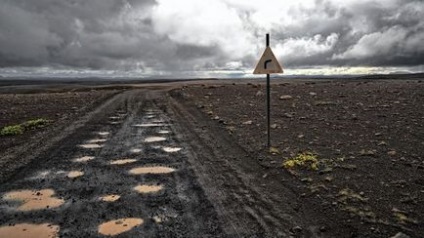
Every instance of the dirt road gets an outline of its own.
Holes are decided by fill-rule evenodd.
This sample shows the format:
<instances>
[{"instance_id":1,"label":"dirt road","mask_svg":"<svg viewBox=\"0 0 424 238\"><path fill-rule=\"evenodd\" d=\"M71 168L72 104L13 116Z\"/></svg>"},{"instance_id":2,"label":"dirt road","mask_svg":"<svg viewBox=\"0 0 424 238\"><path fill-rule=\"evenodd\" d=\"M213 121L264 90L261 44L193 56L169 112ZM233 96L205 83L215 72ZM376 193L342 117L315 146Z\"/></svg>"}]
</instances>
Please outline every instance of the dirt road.
<instances>
[{"instance_id":1,"label":"dirt road","mask_svg":"<svg viewBox=\"0 0 424 238\"><path fill-rule=\"evenodd\" d=\"M244 175L243 169L252 169L242 148L227 150L232 142L220 141L220 145L208 145L216 142L212 134L198 133L195 118L175 101L168 99L163 91L139 91L125 91L114 97L93 114L90 120L36 158L31 163L0 186L0 192L3 196L0 205L0 237L7 237L22 233L26 238L34 234L45 235L59 235L65 237L100 237L104 235L117 235L123 237L212 237L243 236L286 235L286 228L292 226L293 217L279 213L279 208L267 207L267 198L261 195L258 189L249 185L256 178ZM218 150L212 150L211 146L225 146ZM236 166L244 160L242 168Z\"/></svg>"}]
</instances>

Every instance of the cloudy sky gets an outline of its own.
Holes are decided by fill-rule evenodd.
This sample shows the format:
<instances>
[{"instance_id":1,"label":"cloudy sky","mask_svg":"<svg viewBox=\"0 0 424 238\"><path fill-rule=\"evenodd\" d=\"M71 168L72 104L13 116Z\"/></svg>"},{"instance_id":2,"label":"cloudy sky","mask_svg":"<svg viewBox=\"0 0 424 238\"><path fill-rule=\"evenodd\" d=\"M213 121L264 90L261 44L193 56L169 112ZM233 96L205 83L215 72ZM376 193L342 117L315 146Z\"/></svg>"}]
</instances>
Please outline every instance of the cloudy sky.
<instances>
[{"instance_id":1,"label":"cloudy sky","mask_svg":"<svg viewBox=\"0 0 424 238\"><path fill-rule=\"evenodd\" d=\"M158 0L0 0L0 75L6 76L21 75L86 76L95 75L133 77L250 77L256 63L264 49L265 33L271 33L271 47L283 66L286 74L350 74L424 71L424 0L297 0Z\"/></svg>"}]
</instances>

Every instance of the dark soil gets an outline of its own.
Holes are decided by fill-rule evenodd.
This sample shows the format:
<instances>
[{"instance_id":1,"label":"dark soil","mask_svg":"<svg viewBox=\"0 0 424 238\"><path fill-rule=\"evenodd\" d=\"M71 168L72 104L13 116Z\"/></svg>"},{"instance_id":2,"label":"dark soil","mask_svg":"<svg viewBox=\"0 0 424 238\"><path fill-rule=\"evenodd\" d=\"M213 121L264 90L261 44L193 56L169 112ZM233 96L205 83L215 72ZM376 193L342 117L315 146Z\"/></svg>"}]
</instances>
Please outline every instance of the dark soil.
<instances>
[{"instance_id":1,"label":"dark soil","mask_svg":"<svg viewBox=\"0 0 424 238\"><path fill-rule=\"evenodd\" d=\"M282 203L286 203L287 188L294 199L285 205L291 206L301 221L299 232L320 235L327 237L389 237L400 232L416 237L424 237L424 182L424 84L417 81L390 81L356 82L331 81L333 82L279 83L272 85L271 128L272 145L276 149L272 155L265 149L266 133L265 89L263 84L215 85L192 86L174 92L184 103L203 112L203 117L207 118L234 142L250 153L254 160L266 169L260 182L264 184L264 193L282 197ZM320 162L316 171L307 166L286 169L281 166L283 162L305 152L314 153Z\"/></svg>"},{"instance_id":2,"label":"dark soil","mask_svg":"<svg viewBox=\"0 0 424 238\"><path fill-rule=\"evenodd\" d=\"M21 223L49 223L60 226L60 236L65 237L100 237L97 230L99 224L118 218L135 217L145 220L142 225L118 236L119 237L391 237L401 232L412 237L424 237L424 175L424 84L414 81L356 81L278 81L272 87L272 154L266 147L265 89L261 81L237 81L215 82L154 85L141 90L114 91L27 95L1 95L0 97L8 106L2 105L2 123L7 124L45 116L54 123L26 137L15 136L21 144L8 144L0 161L9 161L1 166L0 194L19 189L52 189L66 202L61 207L30 212L16 212L14 203L0 199L0 227ZM310 165L283 168L282 163L306 152L310 153L318 160L316 171ZM131 175L127 171L140 166L165 166L175 168L174 173L155 175ZM100 131L110 133L101 149L83 149L80 145L97 138ZM163 184L163 190L155 194L139 194L132 189L139 184ZM165 141L149 144L142 141L149 136L158 136L159 130L169 130ZM118 194L122 197L114 203L99 202L99 197L106 194ZM123 158L138 159L134 164L111 166L109 161ZM72 170L84 171L84 176L72 179L66 177L66 173ZM84 163L76 163L71 160L82 156L95 156L94 160ZM160 146L182 147L181 152L165 153ZM158 127L136 127L137 124L152 123L164 123ZM134 148L140 149L139 153L132 152Z\"/></svg>"}]
</instances>

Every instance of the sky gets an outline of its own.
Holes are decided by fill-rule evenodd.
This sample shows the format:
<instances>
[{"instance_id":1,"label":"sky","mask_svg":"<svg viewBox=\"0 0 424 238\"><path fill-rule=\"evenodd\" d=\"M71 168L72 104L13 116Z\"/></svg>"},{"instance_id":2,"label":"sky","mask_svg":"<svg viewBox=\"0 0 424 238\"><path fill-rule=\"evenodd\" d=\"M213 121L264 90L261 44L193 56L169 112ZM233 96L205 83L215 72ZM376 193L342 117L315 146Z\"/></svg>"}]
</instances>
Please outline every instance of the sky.
<instances>
[{"instance_id":1,"label":"sky","mask_svg":"<svg viewBox=\"0 0 424 238\"><path fill-rule=\"evenodd\" d=\"M418 0L254 0L63 0L0 0L0 76L26 76L79 77L94 76L117 77L169 77L182 78L205 77L251 77L255 66L265 48L265 34L269 33L271 37L271 47L284 69L286 75L372 74L402 72L424 72L424 0Z\"/></svg>"}]
</instances>

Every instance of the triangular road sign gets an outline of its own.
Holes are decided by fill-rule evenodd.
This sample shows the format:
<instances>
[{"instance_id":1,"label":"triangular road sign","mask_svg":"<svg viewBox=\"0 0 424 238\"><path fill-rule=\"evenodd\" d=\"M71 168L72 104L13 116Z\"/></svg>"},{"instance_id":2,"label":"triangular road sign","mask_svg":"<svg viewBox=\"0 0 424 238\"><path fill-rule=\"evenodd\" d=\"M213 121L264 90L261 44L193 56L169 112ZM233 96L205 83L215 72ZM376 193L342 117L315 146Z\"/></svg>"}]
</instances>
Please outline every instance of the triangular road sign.
<instances>
[{"instance_id":1,"label":"triangular road sign","mask_svg":"<svg viewBox=\"0 0 424 238\"><path fill-rule=\"evenodd\" d=\"M254 74L266 74L283 73L283 70L281 66L272 51L270 47L267 47L264 52L255 69L253 73Z\"/></svg>"}]
</instances>

